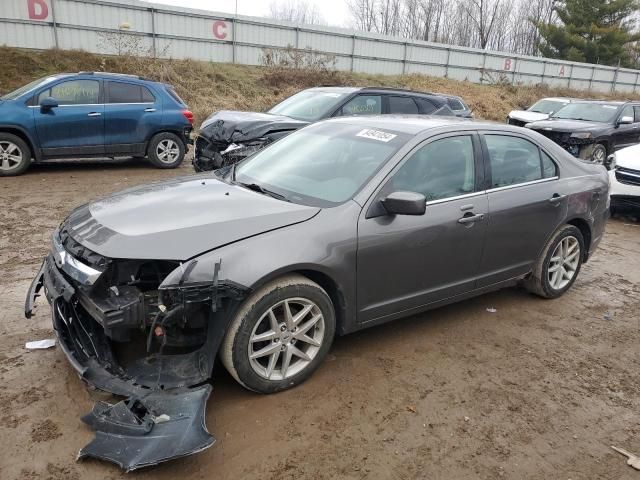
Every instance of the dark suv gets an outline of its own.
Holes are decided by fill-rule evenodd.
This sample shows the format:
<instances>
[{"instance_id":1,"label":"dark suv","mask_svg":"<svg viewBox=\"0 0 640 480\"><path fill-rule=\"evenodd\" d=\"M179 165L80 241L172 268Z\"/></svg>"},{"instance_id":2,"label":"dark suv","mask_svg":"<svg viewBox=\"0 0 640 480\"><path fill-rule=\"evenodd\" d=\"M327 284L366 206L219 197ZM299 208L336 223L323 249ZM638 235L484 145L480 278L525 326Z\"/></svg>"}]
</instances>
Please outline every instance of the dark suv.
<instances>
[{"instance_id":1,"label":"dark suv","mask_svg":"<svg viewBox=\"0 0 640 480\"><path fill-rule=\"evenodd\" d=\"M565 106L550 116L548 120L539 121L528 123L526 127L535 130L551 139L570 152L574 156L600 164L606 164L608 155L619 149L636 144L640 142L640 103L636 102L591 101L576 101Z\"/></svg>"},{"instance_id":2,"label":"dark suv","mask_svg":"<svg viewBox=\"0 0 640 480\"><path fill-rule=\"evenodd\" d=\"M175 168L183 161L192 128L193 115L171 86L134 76L104 73L82 72L77 74L60 74L38 79L0 98L0 176L19 175L28 169L32 159L36 162L57 158L116 157L147 157L155 166L161 168Z\"/></svg>"},{"instance_id":3,"label":"dark suv","mask_svg":"<svg viewBox=\"0 0 640 480\"><path fill-rule=\"evenodd\" d=\"M332 117L360 115L393 114L423 114L456 116L445 97L437 94L417 92L408 90L377 87L318 87L301 91L277 104L265 113L232 111L220 111L213 114L203 122L196 140L193 164L196 171L209 171L235 163L294 131L316 121Z\"/></svg>"}]
</instances>

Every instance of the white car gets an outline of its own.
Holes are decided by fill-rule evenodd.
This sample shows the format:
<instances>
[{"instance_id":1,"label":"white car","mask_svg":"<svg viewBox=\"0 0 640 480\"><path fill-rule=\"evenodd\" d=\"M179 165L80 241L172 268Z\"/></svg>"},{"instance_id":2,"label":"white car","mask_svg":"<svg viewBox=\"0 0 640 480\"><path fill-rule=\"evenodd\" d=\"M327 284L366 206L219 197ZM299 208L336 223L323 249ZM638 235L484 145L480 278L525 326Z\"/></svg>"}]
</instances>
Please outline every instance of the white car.
<instances>
[{"instance_id":1,"label":"white car","mask_svg":"<svg viewBox=\"0 0 640 480\"><path fill-rule=\"evenodd\" d=\"M623 210L627 211L634 210L640 213L640 144L621 149L617 151L609 157L610 195L610 210L612 214Z\"/></svg>"},{"instance_id":2,"label":"white car","mask_svg":"<svg viewBox=\"0 0 640 480\"><path fill-rule=\"evenodd\" d=\"M570 98L558 97L553 97L551 98L544 98L539 100L526 110L515 110L510 112L507 117L506 123L519 126L523 126L528 123L548 119L553 114L568 104L575 100Z\"/></svg>"}]
</instances>

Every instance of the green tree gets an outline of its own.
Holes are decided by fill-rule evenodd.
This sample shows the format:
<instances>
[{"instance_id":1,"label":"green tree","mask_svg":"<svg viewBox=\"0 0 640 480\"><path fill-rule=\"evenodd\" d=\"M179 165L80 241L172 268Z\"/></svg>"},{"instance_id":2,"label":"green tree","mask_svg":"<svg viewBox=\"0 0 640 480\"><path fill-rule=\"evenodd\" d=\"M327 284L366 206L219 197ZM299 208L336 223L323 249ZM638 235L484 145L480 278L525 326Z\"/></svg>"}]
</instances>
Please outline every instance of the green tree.
<instances>
[{"instance_id":1,"label":"green tree","mask_svg":"<svg viewBox=\"0 0 640 480\"><path fill-rule=\"evenodd\" d=\"M541 38L539 49L542 55L546 57L575 61L609 65L636 66L631 54L635 47L634 43L640 39L640 35L634 32L635 24L633 17L639 10L638 0L561 0L554 8L560 22L536 23Z\"/></svg>"}]
</instances>

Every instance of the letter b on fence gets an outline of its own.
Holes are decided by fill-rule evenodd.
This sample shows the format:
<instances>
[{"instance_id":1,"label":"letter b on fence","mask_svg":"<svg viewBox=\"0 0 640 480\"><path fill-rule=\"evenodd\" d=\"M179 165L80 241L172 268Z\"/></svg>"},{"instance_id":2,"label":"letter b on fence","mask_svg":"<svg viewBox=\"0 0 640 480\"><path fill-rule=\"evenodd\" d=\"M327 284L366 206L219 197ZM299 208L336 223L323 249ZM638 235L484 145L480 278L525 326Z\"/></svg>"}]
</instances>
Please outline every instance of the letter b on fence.
<instances>
[{"instance_id":1,"label":"letter b on fence","mask_svg":"<svg viewBox=\"0 0 640 480\"><path fill-rule=\"evenodd\" d=\"M49 13L49 9L47 4L45 0L27 0L28 14L30 20L44 20L48 17Z\"/></svg>"}]
</instances>

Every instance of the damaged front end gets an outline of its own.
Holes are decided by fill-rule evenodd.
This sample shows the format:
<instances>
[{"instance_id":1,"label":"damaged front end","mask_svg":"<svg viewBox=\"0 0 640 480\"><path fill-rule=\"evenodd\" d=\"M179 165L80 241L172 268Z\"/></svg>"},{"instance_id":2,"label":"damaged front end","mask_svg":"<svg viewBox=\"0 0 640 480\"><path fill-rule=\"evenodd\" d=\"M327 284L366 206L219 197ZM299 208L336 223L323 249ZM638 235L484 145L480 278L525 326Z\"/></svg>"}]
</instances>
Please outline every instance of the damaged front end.
<instances>
[{"instance_id":1,"label":"damaged front end","mask_svg":"<svg viewBox=\"0 0 640 480\"><path fill-rule=\"evenodd\" d=\"M82 420L97 432L95 439L80 451L79 458L88 456L114 462L127 471L198 452L212 445L216 441L205 429L205 406L211 391L210 378L217 352L224 335L230 313L246 295L244 287L219 279L221 262L211 265L211 281L192 282L188 275L198 262L109 259L90 251L75 241L64 227L53 235L51 252L46 258L28 293L25 306L25 316L30 317L41 288L52 308L52 320L61 348L82 379L92 386L125 398L114 406L100 401Z\"/></svg>"},{"instance_id":2,"label":"damaged front end","mask_svg":"<svg viewBox=\"0 0 640 480\"><path fill-rule=\"evenodd\" d=\"M308 124L307 122L280 115L253 112L221 111L215 113L205 120L195 141L195 148L193 160L194 169L198 172L211 171L231 165L244 159L275 141Z\"/></svg>"},{"instance_id":3,"label":"damaged front end","mask_svg":"<svg viewBox=\"0 0 640 480\"><path fill-rule=\"evenodd\" d=\"M590 132L564 132L542 129L534 129L539 133L545 136L559 145L573 156L577 158L587 159L591 157L596 143L594 138Z\"/></svg>"}]
</instances>

